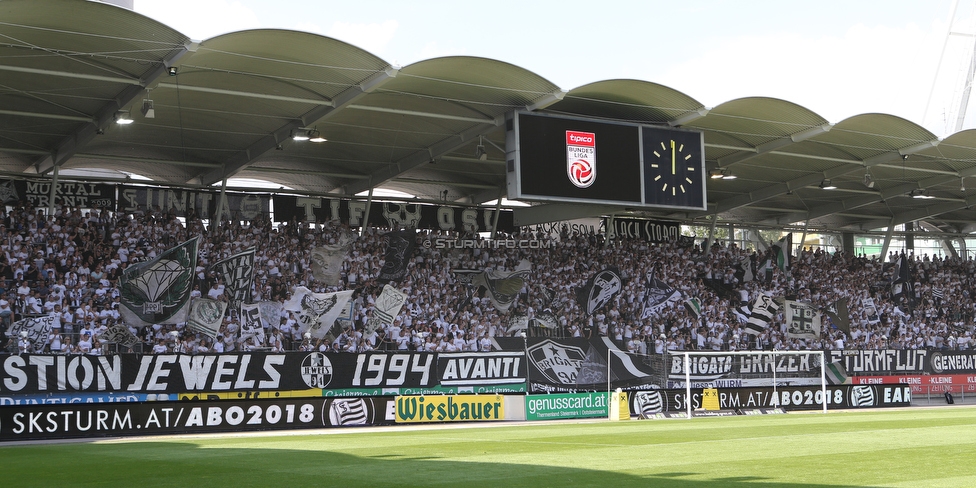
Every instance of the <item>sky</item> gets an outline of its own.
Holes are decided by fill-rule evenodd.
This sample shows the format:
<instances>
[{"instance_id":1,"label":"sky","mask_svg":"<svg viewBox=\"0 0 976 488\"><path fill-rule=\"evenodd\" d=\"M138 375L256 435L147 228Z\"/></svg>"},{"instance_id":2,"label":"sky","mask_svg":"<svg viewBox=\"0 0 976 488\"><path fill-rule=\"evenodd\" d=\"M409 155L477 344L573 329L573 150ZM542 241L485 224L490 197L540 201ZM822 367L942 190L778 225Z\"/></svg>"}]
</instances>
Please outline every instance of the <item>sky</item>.
<instances>
[{"instance_id":1,"label":"sky","mask_svg":"<svg viewBox=\"0 0 976 488\"><path fill-rule=\"evenodd\" d=\"M665 85L682 92L709 107L743 97L763 96L783 99L808 108L833 123L861 113L888 113L921 124L940 138L953 132L972 52L976 0L960 0L954 12L952 0L828 0L801 2L784 0L590 1L562 0L427 1L235 0L134 0L135 11L159 21L198 41L231 31L261 28L276 28L306 31L332 37L362 48L394 65L404 66L430 58L459 55L492 58L528 69L566 90L607 79L637 79ZM976 127L976 109L968 109L964 129Z\"/></svg>"}]
</instances>

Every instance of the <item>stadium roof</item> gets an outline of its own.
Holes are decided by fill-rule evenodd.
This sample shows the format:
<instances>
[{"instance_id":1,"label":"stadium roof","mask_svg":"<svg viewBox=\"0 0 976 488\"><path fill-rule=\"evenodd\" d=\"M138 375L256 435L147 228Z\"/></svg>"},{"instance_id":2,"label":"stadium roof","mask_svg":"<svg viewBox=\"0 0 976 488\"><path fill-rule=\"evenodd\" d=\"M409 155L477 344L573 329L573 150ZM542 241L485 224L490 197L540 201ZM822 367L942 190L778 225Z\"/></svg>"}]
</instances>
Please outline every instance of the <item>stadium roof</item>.
<instances>
[{"instance_id":1,"label":"stadium roof","mask_svg":"<svg viewBox=\"0 0 976 488\"><path fill-rule=\"evenodd\" d=\"M477 205L505 195L505 113L521 110L687 128L704 132L707 170L731 172L737 179L707 180L708 210L702 213L627 209L621 207L549 204L516 209L517 225L609 214L674 219L706 226L716 214L719 223L772 228L809 225L814 230L863 232L914 221L948 234L971 233L976 192L964 190L966 178L976 176L976 131L961 131L942 140L915 123L886 114L861 114L834 123L792 102L762 97L732 100L711 108L669 87L637 80L604 80L566 91L531 72L499 60L460 56L430 59L399 68L353 45L315 34L281 30L255 30L230 33L199 42L142 15L107 4L72 0L1 0L0 9L0 170L8 178L84 169L123 170L166 185L214 185L230 177L259 179L311 194L350 196L374 188L397 190L428 200L443 200ZM329 141L320 144L291 141L292 130L315 129ZM129 113L136 122L124 126L113 123L119 112ZM154 118L141 114L145 101L151 100ZM820 188L825 179L838 187L835 191ZM476 156L479 145L488 152L486 161Z\"/></svg>"}]
</instances>

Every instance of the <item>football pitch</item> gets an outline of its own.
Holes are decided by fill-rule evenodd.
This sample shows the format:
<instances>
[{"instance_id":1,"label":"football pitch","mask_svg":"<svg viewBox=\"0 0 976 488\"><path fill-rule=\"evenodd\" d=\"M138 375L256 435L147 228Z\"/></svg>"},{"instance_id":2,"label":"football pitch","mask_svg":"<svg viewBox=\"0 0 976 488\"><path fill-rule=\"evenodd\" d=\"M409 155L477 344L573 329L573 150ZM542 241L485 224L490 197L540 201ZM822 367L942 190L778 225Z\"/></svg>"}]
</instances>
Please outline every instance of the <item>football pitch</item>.
<instances>
[{"instance_id":1,"label":"football pitch","mask_svg":"<svg viewBox=\"0 0 976 488\"><path fill-rule=\"evenodd\" d=\"M803 487L858 486L867 487L976 486L976 407L956 406L816 414L798 413L777 415L611 422L603 420L535 423L379 428L353 428L308 432L265 433L260 435L195 436L0 446L0 474L6 486L198 486L206 488L261 486L317 486L340 487L378 486L545 487L591 486L610 487Z\"/></svg>"}]
</instances>

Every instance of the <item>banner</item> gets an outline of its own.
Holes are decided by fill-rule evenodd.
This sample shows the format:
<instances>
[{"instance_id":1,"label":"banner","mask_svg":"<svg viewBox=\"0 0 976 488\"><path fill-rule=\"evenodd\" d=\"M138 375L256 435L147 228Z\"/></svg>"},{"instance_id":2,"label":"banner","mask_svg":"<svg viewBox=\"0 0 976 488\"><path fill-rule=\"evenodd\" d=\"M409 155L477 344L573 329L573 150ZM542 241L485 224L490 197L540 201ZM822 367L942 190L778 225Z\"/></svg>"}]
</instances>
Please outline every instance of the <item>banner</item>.
<instances>
[{"instance_id":1,"label":"banner","mask_svg":"<svg viewBox=\"0 0 976 488\"><path fill-rule=\"evenodd\" d=\"M396 423L441 422L470 421L491 421L504 420L504 398L499 395L439 395L437 396L396 396Z\"/></svg>"},{"instance_id":2,"label":"banner","mask_svg":"<svg viewBox=\"0 0 976 488\"><path fill-rule=\"evenodd\" d=\"M681 224L677 222L623 218L614 217L613 219L603 218L603 228L608 239L623 238L643 240L651 243L672 242L676 243L681 235Z\"/></svg>"},{"instance_id":3,"label":"banner","mask_svg":"<svg viewBox=\"0 0 976 488\"><path fill-rule=\"evenodd\" d=\"M879 375L917 373L941 373L944 371L936 371L930 366L931 354L939 354L940 358L943 357L943 353L932 353L927 350L912 350L886 349L884 350L834 350L827 352L827 363L840 362L849 376L860 375ZM958 353L945 353L951 358L965 358L974 354ZM959 373L976 373L976 367L955 371ZM939 360L940 366L943 361ZM968 366L975 366L970 363Z\"/></svg>"},{"instance_id":4,"label":"banner","mask_svg":"<svg viewBox=\"0 0 976 488\"><path fill-rule=\"evenodd\" d=\"M846 409L906 407L911 405L912 393L908 385L838 385L827 387L827 393L825 397L820 386L809 386L745 388L731 388L719 389L719 408L723 410L737 410L775 408L781 408L785 410L821 410L825 399L829 410ZM631 395L631 414L649 419L660 413L686 411L688 397L685 389L667 389L661 390L640 391ZM703 407L702 388L692 388L691 404L693 411Z\"/></svg>"},{"instance_id":5,"label":"banner","mask_svg":"<svg viewBox=\"0 0 976 488\"><path fill-rule=\"evenodd\" d=\"M384 265L377 279L380 283L396 282L401 280L406 277L408 270L408 265L416 246L416 229L405 229L388 233L384 236L387 241L387 248L384 259Z\"/></svg>"},{"instance_id":6,"label":"banner","mask_svg":"<svg viewBox=\"0 0 976 488\"><path fill-rule=\"evenodd\" d=\"M214 263L211 268L224 283L224 294L229 302L229 307L233 310L238 310L242 304L250 302L254 275L254 269L255 247Z\"/></svg>"},{"instance_id":7,"label":"banner","mask_svg":"<svg viewBox=\"0 0 976 488\"><path fill-rule=\"evenodd\" d=\"M446 386L457 385L476 386L525 382L526 374L525 353L506 352L492 353L478 352L480 353L441 353L437 355L438 384Z\"/></svg>"},{"instance_id":8,"label":"banner","mask_svg":"<svg viewBox=\"0 0 976 488\"><path fill-rule=\"evenodd\" d=\"M227 205L218 216L218 208L220 197L220 191L191 190L120 185L119 192L118 211L125 213L133 213L158 208L163 212L170 212L179 217L188 217L195 216L206 219L216 218L222 220L256 220L270 217L270 195L262 194L225 192Z\"/></svg>"},{"instance_id":9,"label":"banner","mask_svg":"<svg viewBox=\"0 0 976 488\"><path fill-rule=\"evenodd\" d=\"M417 203L372 202L368 222L370 226L389 228L412 228L430 230L473 232L491 232L496 210L492 207L468 207L442 206ZM287 222L293 219L306 222L327 221L337 221L355 228L363 225L367 204L366 200L353 200L275 195L273 199L275 208L274 219L278 222ZM498 215L498 231L511 233L515 231L513 210L501 210Z\"/></svg>"},{"instance_id":10,"label":"banner","mask_svg":"<svg viewBox=\"0 0 976 488\"><path fill-rule=\"evenodd\" d=\"M320 339L325 338L347 302L352 298L353 290L330 293L313 293L302 285L295 289L291 299L282 307L286 310L298 312L298 323L302 334L309 332L313 338Z\"/></svg>"},{"instance_id":11,"label":"banner","mask_svg":"<svg viewBox=\"0 0 976 488\"><path fill-rule=\"evenodd\" d=\"M153 260L132 264L124 269L119 280L119 290L121 294L120 312L126 323L139 328L155 324L175 324L185 322L189 309L189 304L197 258L199 236L164 252Z\"/></svg>"},{"instance_id":12,"label":"banner","mask_svg":"<svg viewBox=\"0 0 976 488\"><path fill-rule=\"evenodd\" d=\"M667 356L667 388L684 388L686 379L690 379L693 387L724 388L750 386L763 386L771 384L773 375L777 377L780 383L799 384L820 384L820 373L819 355L814 351L804 355L760 353L746 355L716 354L689 356L689 372L686 376L684 355L680 352Z\"/></svg>"},{"instance_id":13,"label":"banner","mask_svg":"<svg viewBox=\"0 0 976 488\"><path fill-rule=\"evenodd\" d=\"M116 186L109 184L100 184L83 182L59 181L55 188L53 205L89 209L98 208L115 209L116 203ZM36 208L46 208L52 205L51 198L52 183L48 181L10 180L0 180L0 201L5 204L15 204L20 201L26 201Z\"/></svg>"},{"instance_id":14,"label":"banner","mask_svg":"<svg viewBox=\"0 0 976 488\"><path fill-rule=\"evenodd\" d=\"M893 384L902 384L911 386L913 394L941 394L947 392L976 392L976 375L950 374L952 375L901 375L879 376L857 376L849 378L852 384L870 385Z\"/></svg>"},{"instance_id":15,"label":"banner","mask_svg":"<svg viewBox=\"0 0 976 488\"><path fill-rule=\"evenodd\" d=\"M393 424L395 419L394 397L362 398L235 400L185 403L175 402L46 404L42 405L9 406L0 409L0 442L26 440L206 433L260 431L280 429L302 429Z\"/></svg>"},{"instance_id":16,"label":"banner","mask_svg":"<svg viewBox=\"0 0 976 488\"><path fill-rule=\"evenodd\" d=\"M621 350L606 337L588 339L565 339L531 338L527 340L528 347L526 353L528 357L529 391L535 393L573 392L607 390L608 384L613 388L633 389L657 386L664 377L663 365L652 366Z\"/></svg>"},{"instance_id":17,"label":"banner","mask_svg":"<svg viewBox=\"0 0 976 488\"><path fill-rule=\"evenodd\" d=\"M608 392L594 392L592 393L566 394L536 395L527 395L525 400L526 404L526 420L544 420L567 419L600 417L607 418L609 414L608 401Z\"/></svg>"}]
</instances>

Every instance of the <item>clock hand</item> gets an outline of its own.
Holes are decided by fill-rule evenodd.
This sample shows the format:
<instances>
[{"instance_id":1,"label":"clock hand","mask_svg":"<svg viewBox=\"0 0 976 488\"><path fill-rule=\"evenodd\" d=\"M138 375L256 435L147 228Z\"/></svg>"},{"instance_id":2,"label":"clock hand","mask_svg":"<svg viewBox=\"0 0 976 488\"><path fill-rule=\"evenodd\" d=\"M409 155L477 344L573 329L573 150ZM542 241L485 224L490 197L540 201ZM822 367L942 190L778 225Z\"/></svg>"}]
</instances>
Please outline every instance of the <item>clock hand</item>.
<instances>
[{"instance_id":1,"label":"clock hand","mask_svg":"<svg viewBox=\"0 0 976 488\"><path fill-rule=\"evenodd\" d=\"M676 161L675 148L675 144L674 140L669 141L671 145L672 165L672 175L676 174Z\"/></svg>"}]
</instances>

